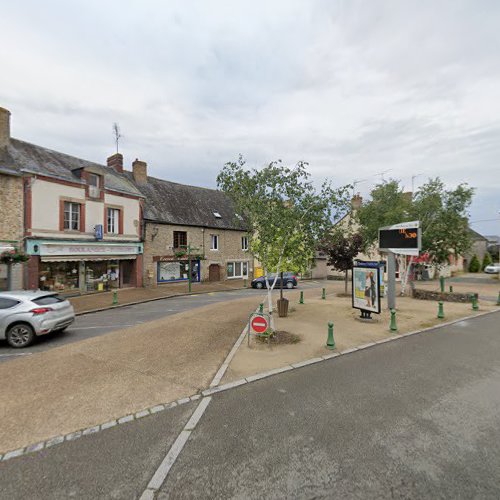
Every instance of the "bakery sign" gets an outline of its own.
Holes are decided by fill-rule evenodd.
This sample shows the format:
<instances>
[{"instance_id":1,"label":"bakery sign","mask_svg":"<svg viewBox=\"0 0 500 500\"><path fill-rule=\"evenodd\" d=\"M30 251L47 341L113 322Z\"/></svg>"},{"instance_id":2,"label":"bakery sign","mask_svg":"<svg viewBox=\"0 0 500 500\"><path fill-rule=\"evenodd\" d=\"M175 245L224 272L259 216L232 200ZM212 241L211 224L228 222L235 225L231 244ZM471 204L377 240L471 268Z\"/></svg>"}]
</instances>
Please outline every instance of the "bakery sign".
<instances>
[{"instance_id":1,"label":"bakery sign","mask_svg":"<svg viewBox=\"0 0 500 500\"><path fill-rule=\"evenodd\" d=\"M40 244L40 255L45 256L85 255L121 255L140 254L140 247L137 245L124 244L117 245L77 244Z\"/></svg>"}]
</instances>

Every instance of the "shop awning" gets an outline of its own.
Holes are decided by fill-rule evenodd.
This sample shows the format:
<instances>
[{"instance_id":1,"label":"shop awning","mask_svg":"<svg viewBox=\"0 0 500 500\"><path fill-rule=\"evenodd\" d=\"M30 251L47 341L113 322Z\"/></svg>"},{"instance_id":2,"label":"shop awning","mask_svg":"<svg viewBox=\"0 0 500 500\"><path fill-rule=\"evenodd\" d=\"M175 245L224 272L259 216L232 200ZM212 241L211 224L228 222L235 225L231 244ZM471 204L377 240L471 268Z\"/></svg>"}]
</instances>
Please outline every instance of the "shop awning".
<instances>
[{"instance_id":1,"label":"shop awning","mask_svg":"<svg viewBox=\"0 0 500 500\"><path fill-rule=\"evenodd\" d=\"M135 260L138 255L104 255L98 256L92 255L86 256L82 255L74 256L43 256L42 254L41 259L42 262L67 262L90 261L99 261L122 260Z\"/></svg>"}]
</instances>

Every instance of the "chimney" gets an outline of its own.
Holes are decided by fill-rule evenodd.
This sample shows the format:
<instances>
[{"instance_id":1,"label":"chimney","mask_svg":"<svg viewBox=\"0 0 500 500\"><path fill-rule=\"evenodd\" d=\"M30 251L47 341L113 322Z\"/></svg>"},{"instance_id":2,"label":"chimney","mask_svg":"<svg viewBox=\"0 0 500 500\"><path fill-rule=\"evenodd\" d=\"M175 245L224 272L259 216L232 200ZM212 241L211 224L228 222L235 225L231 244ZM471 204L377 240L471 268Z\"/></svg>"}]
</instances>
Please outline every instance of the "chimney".
<instances>
[{"instance_id":1,"label":"chimney","mask_svg":"<svg viewBox=\"0 0 500 500\"><path fill-rule=\"evenodd\" d=\"M117 153L107 158L107 166L110 167L114 168L118 173L123 173L123 155L119 153Z\"/></svg>"},{"instance_id":2,"label":"chimney","mask_svg":"<svg viewBox=\"0 0 500 500\"><path fill-rule=\"evenodd\" d=\"M10 115L11 115L10 111L4 108L0 107L0 148L4 148L7 147L10 141Z\"/></svg>"},{"instance_id":3,"label":"chimney","mask_svg":"<svg viewBox=\"0 0 500 500\"><path fill-rule=\"evenodd\" d=\"M362 198L358 192L356 195L354 195L351 201L351 205L353 210L355 210L359 209L362 205Z\"/></svg>"},{"instance_id":4,"label":"chimney","mask_svg":"<svg viewBox=\"0 0 500 500\"><path fill-rule=\"evenodd\" d=\"M403 196L406 201L412 202L413 198L413 193L410 191L403 193Z\"/></svg>"},{"instance_id":5,"label":"chimney","mask_svg":"<svg viewBox=\"0 0 500 500\"><path fill-rule=\"evenodd\" d=\"M147 163L143 161L137 159L132 163L133 171L133 175L134 179L137 184L146 184L147 182Z\"/></svg>"}]
</instances>

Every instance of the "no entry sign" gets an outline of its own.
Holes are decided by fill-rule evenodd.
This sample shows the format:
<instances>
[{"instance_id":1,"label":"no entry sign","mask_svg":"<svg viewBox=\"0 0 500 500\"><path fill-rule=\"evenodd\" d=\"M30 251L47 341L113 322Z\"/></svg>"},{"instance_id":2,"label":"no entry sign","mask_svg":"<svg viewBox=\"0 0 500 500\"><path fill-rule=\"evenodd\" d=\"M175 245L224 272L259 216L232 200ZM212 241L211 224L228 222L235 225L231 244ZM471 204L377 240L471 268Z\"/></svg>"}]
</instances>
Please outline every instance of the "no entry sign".
<instances>
[{"instance_id":1,"label":"no entry sign","mask_svg":"<svg viewBox=\"0 0 500 500\"><path fill-rule=\"evenodd\" d=\"M266 332L268 327L268 322L266 318L261 316L256 316L252 319L251 324L253 331L260 334Z\"/></svg>"}]
</instances>

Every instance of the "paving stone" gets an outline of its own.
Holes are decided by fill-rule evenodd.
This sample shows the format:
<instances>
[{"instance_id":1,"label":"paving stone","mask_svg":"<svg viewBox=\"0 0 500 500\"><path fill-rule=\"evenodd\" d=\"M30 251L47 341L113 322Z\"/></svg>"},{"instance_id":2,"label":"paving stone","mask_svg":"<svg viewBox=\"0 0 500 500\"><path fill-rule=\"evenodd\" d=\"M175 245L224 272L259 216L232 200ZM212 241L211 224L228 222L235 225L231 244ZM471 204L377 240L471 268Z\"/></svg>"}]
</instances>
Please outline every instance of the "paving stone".
<instances>
[{"instance_id":1,"label":"paving stone","mask_svg":"<svg viewBox=\"0 0 500 500\"><path fill-rule=\"evenodd\" d=\"M46 441L45 447L47 448L58 444L63 442L65 438L64 436L58 436Z\"/></svg>"}]
</instances>

